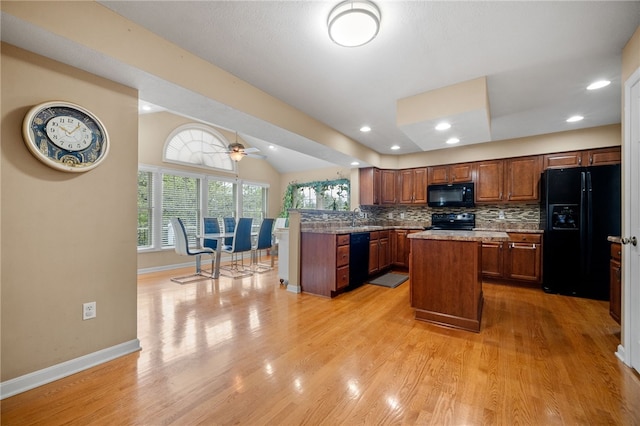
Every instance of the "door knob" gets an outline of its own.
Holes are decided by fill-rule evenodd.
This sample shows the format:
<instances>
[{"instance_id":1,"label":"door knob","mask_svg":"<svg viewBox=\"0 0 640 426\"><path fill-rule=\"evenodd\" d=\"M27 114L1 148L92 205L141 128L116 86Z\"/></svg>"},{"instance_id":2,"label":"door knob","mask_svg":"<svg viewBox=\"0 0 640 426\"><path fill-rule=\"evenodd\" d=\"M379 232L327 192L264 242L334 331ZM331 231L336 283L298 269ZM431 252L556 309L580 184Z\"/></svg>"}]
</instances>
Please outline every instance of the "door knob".
<instances>
[{"instance_id":1,"label":"door knob","mask_svg":"<svg viewBox=\"0 0 640 426\"><path fill-rule=\"evenodd\" d=\"M634 246L638 245L637 244L637 238L634 236L630 237L632 238L622 238L621 242L626 245L627 244L631 243Z\"/></svg>"}]
</instances>

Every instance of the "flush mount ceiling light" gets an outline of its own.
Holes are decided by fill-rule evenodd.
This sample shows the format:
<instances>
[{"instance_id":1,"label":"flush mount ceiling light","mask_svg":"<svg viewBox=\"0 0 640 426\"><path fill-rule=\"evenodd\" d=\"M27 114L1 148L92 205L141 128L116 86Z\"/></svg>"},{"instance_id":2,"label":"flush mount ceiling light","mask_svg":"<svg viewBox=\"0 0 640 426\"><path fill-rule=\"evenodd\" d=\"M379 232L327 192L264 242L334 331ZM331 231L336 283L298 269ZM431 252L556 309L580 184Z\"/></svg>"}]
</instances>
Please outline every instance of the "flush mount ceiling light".
<instances>
[{"instance_id":1,"label":"flush mount ceiling light","mask_svg":"<svg viewBox=\"0 0 640 426\"><path fill-rule=\"evenodd\" d=\"M369 132L371 131L371 127L364 125L366 126L362 126L360 129L361 132Z\"/></svg>"},{"instance_id":2,"label":"flush mount ceiling light","mask_svg":"<svg viewBox=\"0 0 640 426\"><path fill-rule=\"evenodd\" d=\"M457 138L453 137L446 141L446 144L455 144L460 142L461 141Z\"/></svg>"},{"instance_id":3,"label":"flush mount ceiling light","mask_svg":"<svg viewBox=\"0 0 640 426\"><path fill-rule=\"evenodd\" d=\"M441 131L448 130L450 127L451 129L451 124L450 124L446 122L442 122L438 124L437 124L435 128L436 130Z\"/></svg>"},{"instance_id":4,"label":"flush mount ceiling light","mask_svg":"<svg viewBox=\"0 0 640 426\"><path fill-rule=\"evenodd\" d=\"M594 90L602 88L608 86L611 82L607 80L601 80L591 83L587 88L587 90Z\"/></svg>"},{"instance_id":5,"label":"flush mount ceiling light","mask_svg":"<svg viewBox=\"0 0 640 426\"><path fill-rule=\"evenodd\" d=\"M400 146L398 145L394 145L389 148L392 150L399 150L400 148Z\"/></svg>"},{"instance_id":6,"label":"flush mount ceiling light","mask_svg":"<svg viewBox=\"0 0 640 426\"><path fill-rule=\"evenodd\" d=\"M348 0L340 3L334 7L329 15L327 24L330 38L338 45L346 47L356 47L361 46L371 41L377 34L379 30L381 16L378 7L370 1L366 0Z\"/></svg>"}]
</instances>

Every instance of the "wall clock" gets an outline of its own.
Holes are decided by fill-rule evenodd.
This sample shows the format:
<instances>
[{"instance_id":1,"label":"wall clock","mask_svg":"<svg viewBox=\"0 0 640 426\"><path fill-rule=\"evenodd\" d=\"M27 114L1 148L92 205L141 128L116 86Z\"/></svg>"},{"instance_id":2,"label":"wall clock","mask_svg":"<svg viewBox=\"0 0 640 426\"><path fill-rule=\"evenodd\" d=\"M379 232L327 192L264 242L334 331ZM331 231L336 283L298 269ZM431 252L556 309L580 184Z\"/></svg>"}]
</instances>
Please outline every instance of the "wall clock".
<instances>
[{"instance_id":1,"label":"wall clock","mask_svg":"<svg viewBox=\"0 0 640 426\"><path fill-rule=\"evenodd\" d=\"M107 132L101 121L90 111L78 105L69 102L59 101L50 101L34 106L26 115L23 122L23 136L25 143L33 155L45 164L55 169L70 172L85 172L98 166L107 156L109 149L109 140Z\"/></svg>"}]
</instances>

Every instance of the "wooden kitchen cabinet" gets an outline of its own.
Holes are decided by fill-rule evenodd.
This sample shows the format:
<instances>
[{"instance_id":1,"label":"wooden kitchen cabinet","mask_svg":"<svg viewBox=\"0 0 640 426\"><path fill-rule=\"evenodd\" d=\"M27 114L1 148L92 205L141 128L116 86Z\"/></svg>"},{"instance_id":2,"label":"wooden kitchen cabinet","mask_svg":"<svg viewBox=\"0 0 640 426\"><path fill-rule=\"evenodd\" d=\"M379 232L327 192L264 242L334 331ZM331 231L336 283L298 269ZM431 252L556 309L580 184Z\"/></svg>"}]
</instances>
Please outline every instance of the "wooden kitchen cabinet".
<instances>
[{"instance_id":1,"label":"wooden kitchen cabinet","mask_svg":"<svg viewBox=\"0 0 640 426\"><path fill-rule=\"evenodd\" d=\"M612 147L610 148L605 148L590 150L586 151L586 158L583 159L583 163L586 162L586 165L593 166L615 164L621 164L621 147Z\"/></svg>"},{"instance_id":2,"label":"wooden kitchen cabinet","mask_svg":"<svg viewBox=\"0 0 640 426\"><path fill-rule=\"evenodd\" d=\"M545 154L543 157L543 169L570 168L575 167L604 165L621 163L621 147L610 147L588 150L575 151Z\"/></svg>"},{"instance_id":3,"label":"wooden kitchen cabinet","mask_svg":"<svg viewBox=\"0 0 640 426\"><path fill-rule=\"evenodd\" d=\"M610 315L619 325L621 322L621 294L622 290L621 273L621 244L617 243L611 243L610 275Z\"/></svg>"},{"instance_id":4,"label":"wooden kitchen cabinet","mask_svg":"<svg viewBox=\"0 0 640 426\"><path fill-rule=\"evenodd\" d=\"M300 249L300 280L302 291L308 293L328 297L334 297L349 286L349 248L350 234L330 234L303 232L301 236Z\"/></svg>"},{"instance_id":5,"label":"wooden kitchen cabinet","mask_svg":"<svg viewBox=\"0 0 640 426\"><path fill-rule=\"evenodd\" d=\"M509 233L508 252L507 256L508 262L506 270L506 278L521 281L526 281L534 283L542 283L542 252L541 235L525 233L520 234L514 233Z\"/></svg>"},{"instance_id":6,"label":"wooden kitchen cabinet","mask_svg":"<svg viewBox=\"0 0 640 426\"><path fill-rule=\"evenodd\" d=\"M535 233L508 233L509 239L507 243L495 242L484 242L482 245L482 274L484 278L489 278L509 280L538 284L542 284L542 235Z\"/></svg>"},{"instance_id":7,"label":"wooden kitchen cabinet","mask_svg":"<svg viewBox=\"0 0 640 426\"><path fill-rule=\"evenodd\" d=\"M383 231L375 231L370 233L369 267L369 275L373 275L383 271L390 267L390 254L389 233L388 229Z\"/></svg>"},{"instance_id":8,"label":"wooden kitchen cabinet","mask_svg":"<svg viewBox=\"0 0 640 426\"><path fill-rule=\"evenodd\" d=\"M504 271L503 267L504 263L504 256L503 248L505 243L501 242L484 242L482 245L482 273L484 277L499 278L504 278Z\"/></svg>"},{"instance_id":9,"label":"wooden kitchen cabinet","mask_svg":"<svg viewBox=\"0 0 640 426\"><path fill-rule=\"evenodd\" d=\"M539 190L543 159L539 156L513 158L505 160L496 160L479 162L476 166L475 193L475 202L480 203L494 203L539 201L540 195Z\"/></svg>"},{"instance_id":10,"label":"wooden kitchen cabinet","mask_svg":"<svg viewBox=\"0 0 640 426\"><path fill-rule=\"evenodd\" d=\"M360 205L377 205L381 204L381 170L373 167L361 168L359 171L359 185Z\"/></svg>"},{"instance_id":11,"label":"wooden kitchen cabinet","mask_svg":"<svg viewBox=\"0 0 640 426\"><path fill-rule=\"evenodd\" d=\"M399 203L404 204L426 204L427 202L426 196L427 188L427 168L404 169L398 171L398 181Z\"/></svg>"},{"instance_id":12,"label":"wooden kitchen cabinet","mask_svg":"<svg viewBox=\"0 0 640 426\"><path fill-rule=\"evenodd\" d=\"M404 268L408 268L409 264L410 246L410 241L407 237L410 233L419 232L420 230L397 229L390 231L391 259L391 264L396 267Z\"/></svg>"},{"instance_id":13,"label":"wooden kitchen cabinet","mask_svg":"<svg viewBox=\"0 0 640 426\"><path fill-rule=\"evenodd\" d=\"M380 204L397 204L397 174L396 170L381 170L381 187Z\"/></svg>"},{"instance_id":14,"label":"wooden kitchen cabinet","mask_svg":"<svg viewBox=\"0 0 640 426\"><path fill-rule=\"evenodd\" d=\"M460 164L454 164L439 166L433 166L428 168L428 184L438 184L461 183L473 181L473 174L475 167L473 163L462 163Z\"/></svg>"},{"instance_id":15,"label":"wooden kitchen cabinet","mask_svg":"<svg viewBox=\"0 0 640 426\"><path fill-rule=\"evenodd\" d=\"M533 201L539 201L540 197L539 189L540 187L540 178L542 171L542 156L530 156L528 157L521 157L505 160L505 187L507 192L506 201L514 202Z\"/></svg>"},{"instance_id":16,"label":"wooden kitchen cabinet","mask_svg":"<svg viewBox=\"0 0 640 426\"><path fill-rule=\"evenodd\" d=\"M475 201L478 203L494 203L503 201L504 185L504 160L494 160L492 161L483 161L476 164L475 195Z\"/></svg>"}]
</instances>

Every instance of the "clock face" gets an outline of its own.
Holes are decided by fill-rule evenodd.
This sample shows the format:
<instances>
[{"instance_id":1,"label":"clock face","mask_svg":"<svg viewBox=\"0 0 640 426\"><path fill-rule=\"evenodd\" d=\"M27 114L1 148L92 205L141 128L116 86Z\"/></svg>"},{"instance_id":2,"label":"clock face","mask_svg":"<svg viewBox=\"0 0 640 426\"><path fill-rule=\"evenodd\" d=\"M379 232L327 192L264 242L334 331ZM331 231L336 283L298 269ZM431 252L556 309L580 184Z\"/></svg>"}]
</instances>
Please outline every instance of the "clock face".
<instances>
[{"instance_id":1,"label":"clock face","mask_svg":"<svg viewBox=\"0 0 640 426\"><path fill-rule=\"evenodd\" d=\"M23 135L25 143L34 156L49 166L59 170L75 172L81 172L91 170L100 164L106 157L109 147L108 135L101 121L89 111L82 107L68 102L54 101L37 105L28 112L23 123Z\"/></svg>"}]
</instances>

